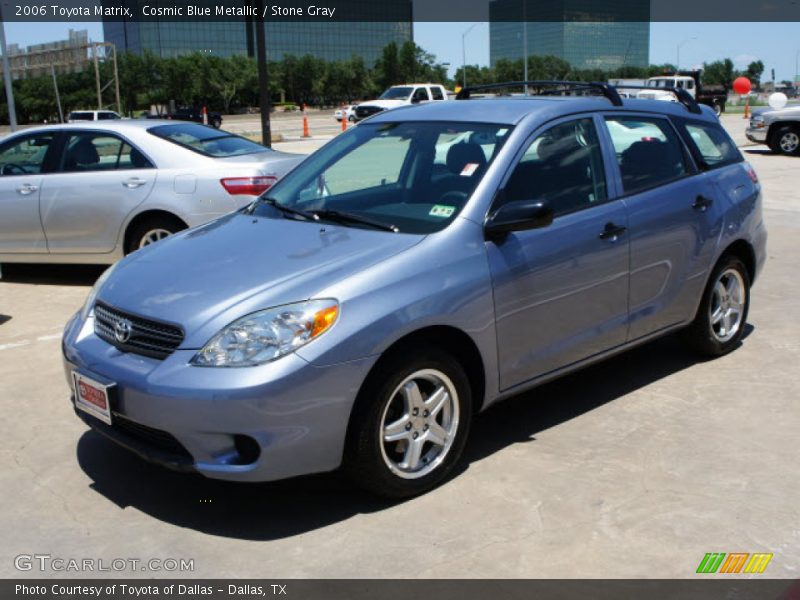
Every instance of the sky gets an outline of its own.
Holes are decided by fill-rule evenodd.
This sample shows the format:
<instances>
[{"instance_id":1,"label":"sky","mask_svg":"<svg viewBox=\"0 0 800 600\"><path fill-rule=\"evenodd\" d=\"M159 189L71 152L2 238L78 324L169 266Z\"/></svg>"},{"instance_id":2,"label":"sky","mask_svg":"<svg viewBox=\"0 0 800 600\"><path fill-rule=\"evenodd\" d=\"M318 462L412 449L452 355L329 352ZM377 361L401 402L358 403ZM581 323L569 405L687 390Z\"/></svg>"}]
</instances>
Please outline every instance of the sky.
<instances>
[{"instance_id":1,"label":"sky","mask_svg":"<svg viewBox=\"0 0 800 600\"><path fill-rule=\"evenodd\" d=\"M681 68L689 68L726 57L732 58L737 68L743 68L757 58L765 63L764 81L771 78L770 70L774 67L777 81L795 78L797 54L800 49L800 22L786 23L651 23L650 62L654 64L675 63L678 43L684 42L681 47ZM449 62L451 75L462 63L462 35L474 23L455 22L451 23L414 23L414 35L416 43L436 56L439 62ZM5 23L7 43L17 43L23 46L66 38L68 28L88 29L90 38L95 41L102 41L102 23L38 23ZM489 59L489 23L479 23L469 31L465 38L466 60L468 64L488 65Z\"/></svg>"}]
</instances>

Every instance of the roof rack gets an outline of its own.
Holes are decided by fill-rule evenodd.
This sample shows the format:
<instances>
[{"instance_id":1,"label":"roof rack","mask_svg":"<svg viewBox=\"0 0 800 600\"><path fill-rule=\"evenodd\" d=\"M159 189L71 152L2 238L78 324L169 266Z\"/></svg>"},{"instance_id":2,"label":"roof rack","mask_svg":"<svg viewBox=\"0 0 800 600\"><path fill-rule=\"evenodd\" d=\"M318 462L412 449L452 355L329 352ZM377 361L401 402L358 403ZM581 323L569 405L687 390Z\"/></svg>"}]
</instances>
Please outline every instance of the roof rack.
<instances>
[{"instance_id":1,"label":"roof rack","mask_svg":"<svg viewBox=\"0 0 800 600\"><path fill-rule=\"evenodd\" d=\"M564 94L579 91L595 91L607 98L615 106L623 106L623 101L618 92L617 87L607 83L558 80L535 80L531 81L516 81L481 85L462 88L456 96L456 100L464 100L469 99L471 94L475 92L514 87L533 87L536 91L535 95L547 95ZM625 84L618 86L622 89L652 90L656 89L673 93L679 102L691 112L699 115L702 111L695 99L685 89L670 86L655 88L646 86ZM546 87L553 89L542 90Z\"/></svg>"},{"instance_id":2,"label":"roof rack","mask_svg":"<svg viewBox=\"0 0 800 600\"><path fill-rule=\"evenodd\" d=\"M598 92L610 100L613 105L622 107L622 100L614 87L607 83L597 82L587 82L560 80L532 80L530 81L518 81L488 84L462 88L456 96L457 100L469 99L472 92L513 87L532 87L537 89L536 95L547 95L560 94L577 91L585 91L590 90ZM561 89L542 90L543 87L559 88Z\"/></svg>"}]
</instances>

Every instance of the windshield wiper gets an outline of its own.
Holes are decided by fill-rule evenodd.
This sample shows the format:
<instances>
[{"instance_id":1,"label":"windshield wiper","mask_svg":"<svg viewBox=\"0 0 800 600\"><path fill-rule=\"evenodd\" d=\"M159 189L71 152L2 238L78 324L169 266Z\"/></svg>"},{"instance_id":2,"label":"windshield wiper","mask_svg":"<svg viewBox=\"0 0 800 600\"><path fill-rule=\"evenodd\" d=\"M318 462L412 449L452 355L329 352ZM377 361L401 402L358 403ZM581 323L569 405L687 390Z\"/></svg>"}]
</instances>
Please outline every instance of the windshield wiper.
<instances>
[{"instance_id":1,"label":"windshield wiper","mask_svg":"<svg viewBox=\"0 0 800 600\"><path fill-rule=\"evenodd\" d=\"M299 216L307 220L315 221L319 220L319 217L313 213L291 208L278 203L274 198L266 197L259 197L250 204L245 210L245 214L252 214L258 204L263 203L270 205L286 215L290 215Z\"/></svg>"},{"instance_id":2,"label":"windshield wiper","mask_svg":"<svg viewBox=\"0 0 800 600\"><path fill-rule=\"evenodd\" d=\"M398 233L399 229L395 225L373 220L368 218L353 214L331 209L321 209L313 212L313 215L319 218L362 224L378 229Z\"/></svg>"}]
</instances>

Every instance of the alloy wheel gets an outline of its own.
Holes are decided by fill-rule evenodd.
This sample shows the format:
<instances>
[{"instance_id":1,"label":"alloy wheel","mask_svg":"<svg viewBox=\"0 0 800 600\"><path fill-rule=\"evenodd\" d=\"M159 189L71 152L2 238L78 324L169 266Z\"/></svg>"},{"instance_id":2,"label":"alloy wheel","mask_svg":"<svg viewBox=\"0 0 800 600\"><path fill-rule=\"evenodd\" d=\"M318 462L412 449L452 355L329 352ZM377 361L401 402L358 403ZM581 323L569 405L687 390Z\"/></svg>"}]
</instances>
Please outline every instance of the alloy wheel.
<instances>
[{"instance_id":1,"label":"alloy wheel","mask_svg":"<svg viewBox=\"0 0 800 600\"><path fill-rule=\"evenodd\" d=\"M736 269L731 268L722 272L714 287L709 308L709 320L713 336L721 343L727 342L737 334L742 323L744 310L746 289L742 276Z\"/></svg>"},{"instance_id":2,"label":"alloy wheel","mask_svg":"<svg viewBox=\"0 0 800 600\"><path fill-rule=\"evenodd\" d=\"M142 237L140 241L139 248L142 248L146 246L157 242L167 237L173 233L166 229L158 228L147 231Z\"/></svg>"},{"instance_id":3,"label":"alloy wheel","mask_svg":"<svg viewBox=\"0 0 800 600\"><path fill-rule=\"evenodd\" d=\"M452 447L459 421L459 404L457 391L451 380L443 372L433 369L424 369L409 375L393 391L383 413L380 424L381 453L385 464L393 474L405 479L414 479L422 477L433 471L442 463Z\"/></svg>"}]
</instances>

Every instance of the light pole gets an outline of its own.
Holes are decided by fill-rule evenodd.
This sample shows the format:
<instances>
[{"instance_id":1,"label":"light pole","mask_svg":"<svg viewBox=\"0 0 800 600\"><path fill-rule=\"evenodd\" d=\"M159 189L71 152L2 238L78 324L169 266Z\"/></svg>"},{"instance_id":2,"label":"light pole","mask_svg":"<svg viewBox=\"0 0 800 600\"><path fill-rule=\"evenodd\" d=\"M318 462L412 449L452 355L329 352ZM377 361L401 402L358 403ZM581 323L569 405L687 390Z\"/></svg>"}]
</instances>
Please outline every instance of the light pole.
<instances>
[{"instance_id":1,"label":"light pole","mask_svg":"<svg viewBox=\"0 0 800 600\"><path fill-rule=\"evenodd\" d=\"M13 133L17 130L17 126L16 111L13 92L12 77L10 63L7 52L4 26L5 22L2 18L2 7L0 7L0 51L2 51L2 57L5 89L7 101L7 105L9 117L10 128Z\"/></svg>"},{"instance_id":2,"label":"light pole","mask_svg":"<svg viewBox=\"0 0 800 600\"><path fill-rule=\"evenodd\" d=\"M679 71L680 69L680 51L682 46L688 42L697 39L697 37L689 37L684 40L678 44L677 45L677 62L676 67Z\"/></svg>"},{"instance_id":3,"label":"light pole","mask_svg":"<svg viewBox=\"0 0 800 600\"><path fill-rule=\"evenodd\" d=\"M465 43L465 39L468 33L475 27L480 23L474 23L462 33L462 70L463 88L467 88L466 71L466 60Z\"/></svg>"},{"instance_id":4,"label":"light pole","mask_svg":"<svg viewBox=\"0 0 800 600\"><path fill-rule=\"evenodd\" d=\"M798 65L800 62L800 49L796 50L795 71L795 76L794 87L797 88L800 83L800 70L798 69Z\"/></svg>"}]
</instances>

